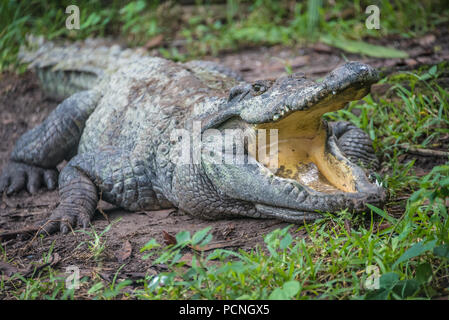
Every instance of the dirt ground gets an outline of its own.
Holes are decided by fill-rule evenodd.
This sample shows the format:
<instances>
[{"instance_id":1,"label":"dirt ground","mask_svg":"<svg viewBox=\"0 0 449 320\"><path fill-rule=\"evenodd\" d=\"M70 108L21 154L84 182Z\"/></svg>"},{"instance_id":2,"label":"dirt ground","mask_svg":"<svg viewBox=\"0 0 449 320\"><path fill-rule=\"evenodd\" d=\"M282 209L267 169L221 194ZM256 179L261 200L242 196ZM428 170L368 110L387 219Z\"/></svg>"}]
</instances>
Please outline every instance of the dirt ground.
<instances>
[{"instance_id":1,"label":"dirt ground","mask_svg":"<svg viewBox=\"0 0 449 320\"><path fill-rule=\"evenodd\" d=\"M162 211L131 213L101 202L92 224L98 234L112 221L120 218L104 236L106 247L105 256L102 262L102 271L106 278L113 276L120 266L125 265L120 272L121 277L142 277L147 272L156 272L150 260L143 260L139 249L153 237L160 243L164 243L164 232L173 235L182 230L188 230L192 233L208 226L212 226L213 242L218 247L233 249L241 248L248 250L263 242L263 236L275 229L284 227L289 224L273 220L240 219L216 221L205 221L185 215L175 209ZM409 52L410 59L374 59L347 54L343 55L339 50L322 45L294 49L279 47L247 49L237 53L229 53L213 59L243 73L246 80L271 78L285 74L285 62L291 65L293 72L303 72L314 79L320 77L348 59L363 61L388 72L406 68L411 69L423 64L433 64L449 59L449 35L446 28L418 39L401 40L392 38L383 41ZM41 90L36 77L31 71L19 76L7 73L0 74L0 171L5 165L18 137L38 124L57 106L57 102L47 98ZM66 235L57 234L43 238L33 238L31 232L26 237L25 234L4 236L0 241L8 259L13 259L18 269L25 269L37 262L53 247L53 252L58 255L58 268L64 271L66 266L73 265L80 267L82 274L87 274L99 266L88 253L85 242L92 239L86 234L77 232ZM30 227L47 218L58 204L58 193L41 190L37 195L31 195L24 191L10 197L3 196L0 200L0 234ZM422 173L428 172L437 159L425 159ZM438 53L433 49L438 43L439 49ZM303 234L296 232L299 237Z\"/></svg>"}]
</instances>

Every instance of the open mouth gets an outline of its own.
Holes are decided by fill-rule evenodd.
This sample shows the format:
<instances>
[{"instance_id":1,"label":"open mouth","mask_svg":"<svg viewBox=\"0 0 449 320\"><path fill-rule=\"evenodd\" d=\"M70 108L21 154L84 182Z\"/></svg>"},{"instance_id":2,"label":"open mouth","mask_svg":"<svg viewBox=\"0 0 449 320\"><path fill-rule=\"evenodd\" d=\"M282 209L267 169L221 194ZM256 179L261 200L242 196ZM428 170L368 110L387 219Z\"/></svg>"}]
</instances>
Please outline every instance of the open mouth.
<instances>
[{"instance_id":1,"label":"open mouth","mask_svg":"<svg viewBox=\"0 0 449 320\"><path fill-rule=\"evenodd\" d=\"M365 95L366 91L362 88L359 92L351 87L337 96L331 96L306 110L290 112L288 106L281 112L280 117L276 116L274 122L253 125L255 129L278 129L278 135L277 148L277 168L271 168L272 173L278 177L292 179L316 191L329 194L343 192L356 193L356 180L347 161L339 160L330 151L328 145L328 131L321 118L323 114L343 108L348 101L356 99ZM258 146L257 154L270 154L270 149L275 147L271 141L264 146ZM272 159L264 159L264 165ZM265 148L268 150L259 150Z\"/></svg>"},{"instance_id":2,"label":"open mouth","mask_svg":"<svg viewBox=\"0 0 449 320\"><path fill-rule=\"evenodd\" d=\"M226 133L226 129L240 129L247 140L244 144L248 155L248 164L238 163L229 163L217 164L204 155L203 168L214 185L218 186L226 196L255 204L258 213L261 217L276 218L291 222L297 222L316 219L321 216L317 212L337 212L343 209L359 212L365 209L367 203L375 204L382 203L385 198L385 193L381 187L370 182L364 170L346 157L339 145L337 129L322 120L323 114L341 109L349 102L361 99L369 92L371 84L378 80L377 73L367 65L355 62L351 62L334 70L320 82L309 81L299 76L280 78L264 93L250 95L241 90L246 97L241 100L231 97L228 109L216 120L206 119L209 124L224 118L227 119L215 128ZM240 148L224 152L232 157ZM234 145L225 141L225 149ZM277 135L273 135L272 129L277 130Z\"/></svg>"}]
</instances>

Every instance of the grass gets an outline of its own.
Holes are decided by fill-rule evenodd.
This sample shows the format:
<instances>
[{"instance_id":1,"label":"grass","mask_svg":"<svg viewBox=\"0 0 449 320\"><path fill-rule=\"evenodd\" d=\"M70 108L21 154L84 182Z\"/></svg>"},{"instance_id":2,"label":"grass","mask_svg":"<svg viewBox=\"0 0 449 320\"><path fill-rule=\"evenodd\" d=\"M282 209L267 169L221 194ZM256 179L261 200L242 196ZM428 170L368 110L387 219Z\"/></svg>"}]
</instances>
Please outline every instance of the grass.
<instances>
[{"instance_id":1,"label":"grass","mask_svg":"<svg viewBox=\"0 0 449 320\"><path fill-rule=\"evenodd\" d=\"M0 71L9 70L21 72L25 69L16 58L20 45L24 44L25 34L43 35L49 39L65 39L74 40L96 37L110 36L119 38L130 46L145 45L157 36L163 36L155 45L162 56L176 60L185 60L250 46L271 45L281 44L290 46L307 42L320 40L349 51L370 55L374 52L384 57L404 56L404 52L380 46L375 47L363 41L366 38L382 38L389 35L399 35L403 37L414 37L431 30L437 25L448 21L449 11L443 0L434 0L421 3L402 0L353 1L339 1L335 4L314 0L296 3L289 1L257 0L253 1L229 0L221 5L214 5L207 1L199 1L202 5L187 9L172 2L146 1L142 0L126 1L115 0L105 3L101 0L85 1L76 1L80 11L80 30L68 30L64 25L69 15L65 13L65 8L73 3L69 1L56 2L47 0L14 1L6 0L0 3ZM372 3L379 6L381 14L381 26L379 30L365 28L365 21L368 15L364 12L364 8ZM172 46L173 41L182 44L178 46Z\"/></svg>"},{"instance_id":2,"label":"grass","mask_svg":"<svg viewBox=\"0 0 449 320\"><path fill-rule=\"evenodd\" d=\"M107 225L101 232L97 232L92 226L89 230L80 229L75 231L78 232L83 233L88 236L89 240L81 242L77 247L77 249L83 246L86 246L90 254L89 258L93 258L95 261L100 262L103 254L104 254L106 247L106 242L104 239L105 234L110 230L113 225L121 220L120 218Z\"/></svg>"}]
</instances>

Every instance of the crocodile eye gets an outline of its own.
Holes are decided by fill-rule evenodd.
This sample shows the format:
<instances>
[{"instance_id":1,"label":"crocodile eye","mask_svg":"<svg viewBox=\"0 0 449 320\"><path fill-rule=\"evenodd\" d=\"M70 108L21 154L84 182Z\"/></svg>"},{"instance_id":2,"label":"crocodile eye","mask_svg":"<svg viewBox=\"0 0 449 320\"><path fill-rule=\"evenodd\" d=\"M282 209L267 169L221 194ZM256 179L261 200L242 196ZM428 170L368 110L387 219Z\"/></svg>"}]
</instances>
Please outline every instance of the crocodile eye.
<instances>
[{"instance_id":1,"label":"crocodile eye","mask_svg":"<svg viewBox=\"0 0 449 320\"><path fill-rule=\"evenodd\" d=\"M253 91L257 94L261 94L265 92L266 90L267 92L267 88L266 86L262 84L256 83L257 84L253 84Z\"/></svg>"}]
</instances>

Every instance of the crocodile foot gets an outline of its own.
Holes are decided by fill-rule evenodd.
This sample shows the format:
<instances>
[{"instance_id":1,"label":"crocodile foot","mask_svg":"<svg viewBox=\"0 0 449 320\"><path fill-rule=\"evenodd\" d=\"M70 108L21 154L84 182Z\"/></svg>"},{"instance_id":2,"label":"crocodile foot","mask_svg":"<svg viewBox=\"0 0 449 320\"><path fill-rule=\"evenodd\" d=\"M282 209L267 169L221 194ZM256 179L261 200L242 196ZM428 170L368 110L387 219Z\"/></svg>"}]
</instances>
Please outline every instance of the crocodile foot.
<instances>
[{"instance_id":1,"label":"crocodile foot","mask_svg":"<svg viewBox=\"0 0 449 320\"><path fill-rule=\"evenodd\" d=\"M43 223L37 224L41 229L39 233L44 235L48 235L58 231L58 230L65 234L72 230L77 226L84 228L84 229L88 227L91 220L92 215L89 209L84 208L76 203L71 203L67 201L63 201L53 212L47 220Z\"/></svg>"},{"instance_id":2,"label":"crocodile foot","mask_svg":"<svg viewBox=\"0 0 449 320\"><path fill-rule=\"evenodd\" d=\"M58 206L50 216L48 220L41 226L40 234L49 234L60 231L64 234L68 233L73 227L80 226L83 228L87 228L94 214L98 201L97 189L91 179L69 162L61 172L59 180L59 188L60 202Z\"/></svg>"},{"instance_id":3,"label":"crocodile foot","mask_svg":"<svg viewBox=\"0 0 449 320\"><path fill-rule=\"evenodd\" d=\"M6 192L7 196L26 188L31 194L35 193L44 185L49 190L53 190L57 187L58 173L57 169L46 169L22 163L11 161L5 167L0 177L0 193Z\"/></svg>"}]
</instances>

